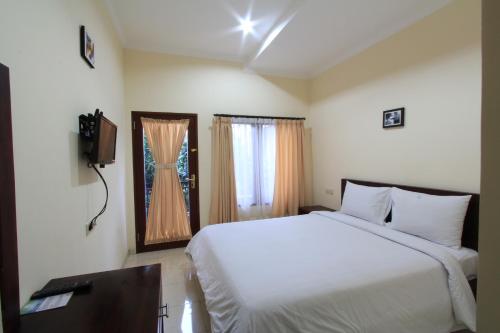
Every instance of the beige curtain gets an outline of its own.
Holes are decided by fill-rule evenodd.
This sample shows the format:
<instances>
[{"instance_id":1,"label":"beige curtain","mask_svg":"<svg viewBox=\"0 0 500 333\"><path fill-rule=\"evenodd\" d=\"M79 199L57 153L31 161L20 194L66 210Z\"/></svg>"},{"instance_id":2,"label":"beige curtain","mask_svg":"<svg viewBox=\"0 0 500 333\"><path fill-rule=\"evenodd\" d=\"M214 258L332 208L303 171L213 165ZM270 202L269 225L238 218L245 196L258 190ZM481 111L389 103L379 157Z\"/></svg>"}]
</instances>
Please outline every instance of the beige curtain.
<instances>
[{"instance_id":1,"label":"beige curtain","mask_svg":"<svg viewBox=\"0 0 500 333\"><path fill-rule=\"evenodd\" d=\"M313 189L312 186L312 132L311 128L305 128L304 151L304 174L305 172L304 181L304 185L305 189L304 193L304 206L313 205L312 194Z\"/></svg>"},{"instance_id":2,"label":"beige curtain","mask_svg":"<svg viewBox=\"0 0 500 333\"><path fill-rule=\"evenodd\" d=\"M212 193L209 223L213 224L237 221L238 219L234 164L232 133L231 118L223 117L214 117L212 127L212 164L211 191Z\"/></svg>"},{"instance_id":3,"label":"beige curtain","mask_svg":"<svg viewBox=\"0 0 500 333\"><path fill-rule=\"evenodd\" d=\"M186 209L185 203L178 176L176 164L188 126L190 120L166 120L145 118L141 118L142 123L156 166L147 219L145 241L145 245L174 241L191 239L192 235Z\"/></svg>"},{"instance_id":4,"label":"beige curtain","mask_svg":"<svg viewBox=\"0 0 500 333\"><path fill-rule=\"evenodd\" d=\"M299 206L304 204L305 187L304 182L305 177L304 172L304 147L305 133L303 120L277 120L276 125L276 165L274 194L272 212L273 216L277 217L291 215L297 215Z\"/></svg>"}]
</instances>

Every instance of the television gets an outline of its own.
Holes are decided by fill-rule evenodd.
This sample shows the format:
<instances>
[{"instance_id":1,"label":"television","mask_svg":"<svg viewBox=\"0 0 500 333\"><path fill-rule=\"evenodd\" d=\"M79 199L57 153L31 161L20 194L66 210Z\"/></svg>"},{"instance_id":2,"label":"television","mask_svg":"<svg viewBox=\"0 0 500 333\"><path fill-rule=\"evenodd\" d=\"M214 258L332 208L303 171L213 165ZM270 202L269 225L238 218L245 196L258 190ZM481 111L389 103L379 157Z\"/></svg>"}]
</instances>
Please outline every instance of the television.
<instances>
[{"instance_id":1,"label":"television","mask_svg":"<svg viewBox=\"0 0 500 333\"><path fill-rule=\"evenodd\" d=\"M84 149L84 153L90 164L98 164L102 167L115 162L116 139L117 135L117 126L103 115L104 114L97 109L94 115L90 114L86 115L80 115L80 135L86 143Z\"/></svg>"}]
</instances>

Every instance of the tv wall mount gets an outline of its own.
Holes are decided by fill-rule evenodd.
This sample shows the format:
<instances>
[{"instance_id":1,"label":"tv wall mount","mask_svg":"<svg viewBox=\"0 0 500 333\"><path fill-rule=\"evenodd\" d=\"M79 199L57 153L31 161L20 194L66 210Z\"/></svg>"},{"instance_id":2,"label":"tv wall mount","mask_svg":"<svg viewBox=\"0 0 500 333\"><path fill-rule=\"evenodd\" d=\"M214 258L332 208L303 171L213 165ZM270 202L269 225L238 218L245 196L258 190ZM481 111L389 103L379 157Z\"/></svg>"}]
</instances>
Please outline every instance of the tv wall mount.
<instances>
[{"instance_id":1,"label":"tv wall mount","mask_svg":"<svg viewBox=\"0 0 500 333\"><path fill-rule=\"evenodd\" d=\"M92 231L97 224L97 220L106 210L109 197L109 192L107 184L104 178L95 165L89 161L89 154L93 144L94 144L95 140L97 121L98 117L103 116L103 112L98 109L96 109L95 113L86 115L82 114L79 117L79 128L80 138L85 142L84 156L87 160L87 166L95 170L95 171L102 181L104 185L106 193L106 197L105 202L103 206L97 215L93 217L87 227L88 232ZM104 164L100 164L100 168L104 168Z\"/></svg>"}]
</instances>

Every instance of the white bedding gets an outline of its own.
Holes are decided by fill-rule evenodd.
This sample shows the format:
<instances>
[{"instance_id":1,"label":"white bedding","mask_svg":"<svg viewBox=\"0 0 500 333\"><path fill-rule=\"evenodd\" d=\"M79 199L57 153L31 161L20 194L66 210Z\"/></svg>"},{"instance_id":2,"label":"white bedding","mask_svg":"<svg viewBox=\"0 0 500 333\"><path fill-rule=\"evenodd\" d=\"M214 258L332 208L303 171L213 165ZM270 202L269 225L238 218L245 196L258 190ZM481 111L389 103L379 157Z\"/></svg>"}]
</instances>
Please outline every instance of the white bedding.
<instances>
[{"instance_id":1,"label":"white bedding","mask_svg":"<svg viewBox=\"0 0 500 333\"><path fill-rule=\"evenodd\" d=\"M469 280L475 279L477 277L478 259L479 256L477 251L468 248L462 247L459 249L455 249L448 247L442 246L443 249L448 252L456 258L460 264L462 268L464 273Z\"/></svg>"},{"instance_id":2,"label":"white bedding","mask_svg":"<svg viewBox=\"0 0 500 333\"><path fill-rule=\"evenodd\" d=\"M451 255L433 243L339 213L318 212L311 214L284 218L217 225L205 227L191 241L185 251L192 257L205 297L213 332L349 332L448 333L458 324L463 323L475 332L475 303L472 293L458 261Z\"/></svg>"},{"instance_id":3,"label":"white bedding","mask_svg":"<svg viewBox=\"0 0 500 333\"><path fill-rule=\"evenodd\" d=\"M464 273L468 280L472 280L477 278L478 263L479 259L479 255L477 251L464 247L459 248L461 249L456 249L442 245L434 244L439 246L442 249L449 253L457 259L461 266ZM389 228L391 228L391 221L385 224Z\"/></svg>"}]
</instances>

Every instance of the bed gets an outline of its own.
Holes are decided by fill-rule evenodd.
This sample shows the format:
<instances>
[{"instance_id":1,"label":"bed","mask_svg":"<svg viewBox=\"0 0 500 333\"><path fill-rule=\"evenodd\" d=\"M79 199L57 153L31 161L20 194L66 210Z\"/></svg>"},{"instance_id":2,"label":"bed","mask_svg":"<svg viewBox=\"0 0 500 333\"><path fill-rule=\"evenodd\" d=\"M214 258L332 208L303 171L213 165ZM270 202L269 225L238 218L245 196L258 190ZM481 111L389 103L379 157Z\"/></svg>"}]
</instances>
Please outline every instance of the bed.
<instances>
[{"instance_id":1,"label":"bed","mask_svg":"<svg viewBox=\"0 0 500 333\"><path fill-rule=\"evenodd\" d=\"M263 333L268 332L352 332L445 333L466 327L475 331L475 301L467 277L474 278L477 262L478 195L473 195L466 217L462 242L469 249L452 250L420 238L377 225L337 212L315 212L305 215L204 227L189 243L186 252L192 259L204 294L213 332ZM456 196L457 192L398 186L417 192ZM387 186L387 184L349 180L361 184L373 186ZM342 190L346 186L343 179Z\"/></svg>"}]
</instances>

